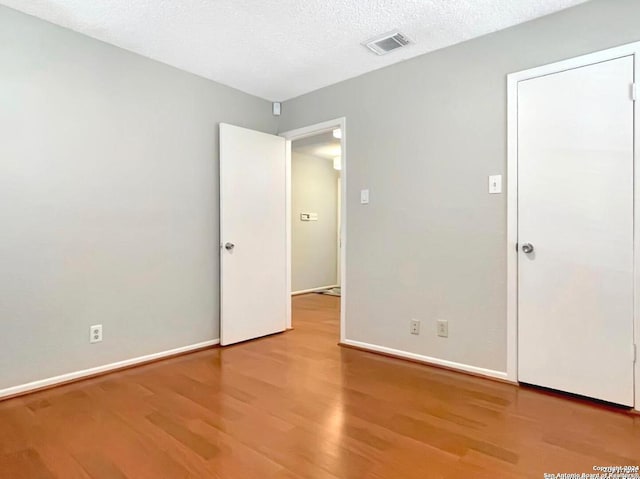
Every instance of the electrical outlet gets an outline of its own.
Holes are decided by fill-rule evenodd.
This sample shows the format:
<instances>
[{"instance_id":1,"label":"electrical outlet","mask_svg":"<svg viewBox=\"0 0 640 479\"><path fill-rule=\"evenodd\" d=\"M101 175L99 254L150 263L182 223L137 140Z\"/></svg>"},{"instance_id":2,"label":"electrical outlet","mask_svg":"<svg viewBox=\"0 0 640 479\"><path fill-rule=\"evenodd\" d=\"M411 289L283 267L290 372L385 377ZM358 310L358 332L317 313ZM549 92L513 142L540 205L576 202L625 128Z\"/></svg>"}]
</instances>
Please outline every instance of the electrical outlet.
<instances>
[{"instance_id":1,"label":"electrical outlet","mask_svg":"<svg viewBox=\"0 0 640 479\"><path fill-rule=\"evenodd\" d=\"M448 321L446 320L437 320L437 335L440 337L448 337Z\"/></svg>"},{"instance_id":2,"label":"electrical outlet","mask_svg":"<svg viewBox=\"0 0 640 479\"><path fill-rule=\"evenodd\" d=\"M416 320L411 320L410 323L410 333L414 335L419 335L420 333L420 321Z\"/></svg>"},{"instance_id":3,"label":"electrical outlet","mask_svg":"<svg viewBox=\"0 0 640 479\"><path fill-rule=\"evenodd\" d=\"M92 325L94 326L90 326L90 343L94 343L101 342L103 339L102 329L102 325Z\"/></svg>"}]
</instances>

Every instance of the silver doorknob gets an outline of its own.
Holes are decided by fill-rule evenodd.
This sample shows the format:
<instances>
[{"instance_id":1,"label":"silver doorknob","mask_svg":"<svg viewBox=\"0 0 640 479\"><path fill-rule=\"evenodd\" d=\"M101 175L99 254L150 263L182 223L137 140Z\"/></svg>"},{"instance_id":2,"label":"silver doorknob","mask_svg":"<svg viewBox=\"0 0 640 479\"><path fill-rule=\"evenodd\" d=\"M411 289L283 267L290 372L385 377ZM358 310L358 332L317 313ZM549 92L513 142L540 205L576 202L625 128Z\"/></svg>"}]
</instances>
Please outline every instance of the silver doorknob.
<instances>
[{"instance_id":1,"label":"silver doorknob","mask_svg":"<svg viewBox=\"0 0 640 479\"><path fill-rule=\"evenodd\" d=\"M229 251L233 250L235 246L233 243L228 242L226 243L225 244L225 249Z\"/></svg>"},{"instance_id":2,"label":"silver doorknob","mask_svg":"<svg viewBox=\"0 0 640 479\"><path fill-rule=\"evenodd\" d=\"M533 252L534 251L534 247L532 244L528 243L524 243L522 246L522 250L524 253L529 254Z\"/></svg>"}]
</instances>

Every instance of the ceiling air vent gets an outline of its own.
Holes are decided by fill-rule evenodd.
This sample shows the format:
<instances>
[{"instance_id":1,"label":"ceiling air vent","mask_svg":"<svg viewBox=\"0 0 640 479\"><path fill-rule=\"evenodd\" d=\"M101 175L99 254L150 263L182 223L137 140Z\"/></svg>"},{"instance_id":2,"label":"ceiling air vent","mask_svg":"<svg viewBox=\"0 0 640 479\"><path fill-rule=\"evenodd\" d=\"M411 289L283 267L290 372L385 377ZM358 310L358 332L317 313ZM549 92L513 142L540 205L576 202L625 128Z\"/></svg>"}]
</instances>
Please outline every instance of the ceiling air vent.
<instances>
[{"instance_id":1,"label":"ceiling air vent","mask_svg":"<svg viewBox=\"0 0 640 479\"><path fill-rule=\"evenodd\" d=\"M397 49L405 46L411 43L409 39L403 34L396 30L374 38L363 44L365 46L378 55L383 55Z\"/></svg>"}]
</instances>

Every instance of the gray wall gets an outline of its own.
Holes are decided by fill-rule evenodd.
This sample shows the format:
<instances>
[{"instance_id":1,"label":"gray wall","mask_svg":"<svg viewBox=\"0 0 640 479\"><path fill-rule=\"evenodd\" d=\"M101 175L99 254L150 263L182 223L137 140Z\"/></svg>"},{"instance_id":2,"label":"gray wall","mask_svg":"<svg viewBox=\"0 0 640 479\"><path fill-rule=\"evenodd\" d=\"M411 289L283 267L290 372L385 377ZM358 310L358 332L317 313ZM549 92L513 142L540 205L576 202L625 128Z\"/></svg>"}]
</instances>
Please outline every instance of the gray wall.
<instances>
[{"instance_id":1,"label":"gray wall","mask_svg":"<svg viewBox=\"0 0 640 479\"><path fill-rule=\"evenodd\" d=\"M0 223L3 229L0 244L0 388L216 338L219 332L218 263L218 123L222 121L272 133L277 127L267 102L0 6ZM104 342L92 345L88 344L90 324L104 324Z\"/></svg>"},{"instance_id":2,"label":"gray wall","mask_svg":"<svg viewBox=\"0 0 640 479\"><path fill-rule=\"evenodd\" d=\"M27 16L0 6L0 220L3 228L0 244L0 388L218 337L218 252L217 123L223 121L267 132L284 131L341 116L347 116L348 191L347 338L503 371L506 363L506 195L488 195L486 175L506 172L506 74L512 72L640 39L640 3L636 0L595 0L569 10L389 67L286 102L278 126L267 102ZM435 336L435 318L450 319L450 338L442 339ZM89 345L88 327L102 322L105 342ZM423 320L422 335L413 337L407 332L410 317ZM361 207L358 200L360 188L371 188L371 204Z\"/></svg>"},{"instance_id":3,"label":"gray wall","mask_svg":"<svg viewBox=\"0 0 640 479\"><path fill-rule=\"evenodd\" d=\"M487 175L506 173L506 74L617 45L640 40L640 0L596 0L565 11L385 68L285 102L279 128L284 131L343 116L347 117L347 199L348 218L346 306L346 338L504 372L506 365L506 195L487 195ZM449 319L449 339L436 338L435 320ZM409 335L410 317L423 321L421 336ZM359 205L359 189L371 189L370 205Z\"/></svg>"},{"instance_id":4,"label":"gray wall","mask_svg":"<svg viewBox=\"0 0 640 479\"><path fill-rule=\"evenodd\" d=\"M337 284L337 181L339 174L333 167L332 161L296 152L294 141L292 152L291 200L292 204L292 291L300 291ZM300 221L300 214L304 212L313 212L318 214L318 221Z\"/></svg>"}]
</instances>

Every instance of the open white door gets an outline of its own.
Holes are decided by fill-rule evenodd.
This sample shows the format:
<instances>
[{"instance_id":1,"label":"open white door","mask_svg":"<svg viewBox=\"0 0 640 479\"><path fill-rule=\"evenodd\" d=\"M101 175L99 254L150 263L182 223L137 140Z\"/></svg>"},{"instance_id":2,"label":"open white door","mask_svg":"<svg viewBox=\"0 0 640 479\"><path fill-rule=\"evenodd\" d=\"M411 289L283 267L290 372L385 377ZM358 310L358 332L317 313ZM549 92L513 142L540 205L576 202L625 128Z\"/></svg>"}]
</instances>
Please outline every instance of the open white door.
<instances>
[{"instance_id":1,"label":"open white door","mask_svg":"<svg viewBox=\"0 0 640 479\"><path fill-rule=\"evenodd\" d=\"M630 94L634 76L634 58L629 56L522 81L518 85L518 293L519 381L630 406L634 403L634 266L634 103Z\"/></svg>"},{"instance_id":2,"label":"open white door","mask_svg":"<svg viewBox=\"0 0 640 479\"><path fill-rule=\"evenodd\" d=\"M227 345L286 330L287 303L289 296L286 284L286 241L287 237L286 194L286 140L281 137L226 124L220 124L220 198L221 278L221 345Z\"/></svg>"}]
</instances>

